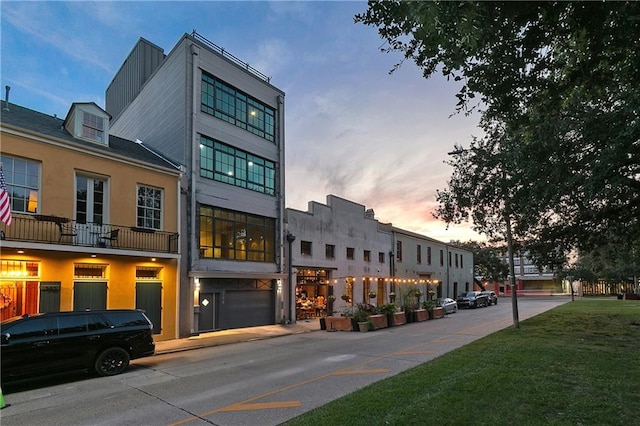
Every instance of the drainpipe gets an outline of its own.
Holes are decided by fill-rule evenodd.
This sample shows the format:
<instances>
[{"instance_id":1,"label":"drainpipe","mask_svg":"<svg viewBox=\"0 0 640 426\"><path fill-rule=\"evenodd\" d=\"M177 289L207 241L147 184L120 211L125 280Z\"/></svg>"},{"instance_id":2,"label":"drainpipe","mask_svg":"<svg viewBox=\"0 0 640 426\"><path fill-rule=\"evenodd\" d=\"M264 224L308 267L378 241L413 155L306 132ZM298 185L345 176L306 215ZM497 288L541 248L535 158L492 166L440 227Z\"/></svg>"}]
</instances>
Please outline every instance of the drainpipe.
<instances>
[{"instance_id":1,"label":"drainpipe","mask_svg":"<svg viewBox=\"0 0 640 426\"><path fill-rule=\"evenodd\" d=\"M296 238L293 234L287 233L286 237L288 244L288 289L289 287L288 297L289 323L295 323L295 318L293 308L293 300L295 293L295 287L292 282L293 276L292 253L292 244Z\"/></svg>"},{"instance_id":2,"label":"drainpipe","mask_svg":"<svg viewBox=\"0 0 640 426\"><path fill-rule=\"evenodd\" d=\"M189 188L189 208L190 212L187 216L188 256L189 273L195 269L194 261L196 250L196 200L197 158L199 151L199 143L196 130L197 114L197 108L199 97L197 91L198 87L197 82L199 63L199 55L200 47L195 44L191 44L190 48L192 56L192 88L191 133L191 170ZM199 300L199 286L194 278L188 278L189 281L190 291L193 296L192 309L192 323L191 334L195 335L199 334L199 313L200 309Z\"/></svg>"}]
</instances>

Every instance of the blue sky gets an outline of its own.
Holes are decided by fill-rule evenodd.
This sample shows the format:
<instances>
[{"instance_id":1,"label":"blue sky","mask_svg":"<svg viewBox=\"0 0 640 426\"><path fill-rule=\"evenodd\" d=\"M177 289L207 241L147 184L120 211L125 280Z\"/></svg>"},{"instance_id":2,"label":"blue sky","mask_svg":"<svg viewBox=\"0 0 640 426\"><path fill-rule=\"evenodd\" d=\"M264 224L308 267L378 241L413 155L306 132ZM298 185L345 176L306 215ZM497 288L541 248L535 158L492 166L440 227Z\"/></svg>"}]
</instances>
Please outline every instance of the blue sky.
<instances>
[{"instance_id":1,"label":"blue sky","mask_svg":"<svg viewBox=\"0 0 640 426\"><path fill-rule=\"evenodd\" d=\"M366 10L366 1L287 2L237 1L197 2L175 1L98 2L78 1L21 2L2 0L1 5L1 84L11 86L10 102L64 118L72 102L94 102L103 107L106 87L141 36L169 52L181 36L194 30L271 78L271 83L285 92L286 186L286 206L305 211L309 201L325 202L328 193L374 208L378 220L444 241L482 238L469 230L469 226L453 226L446 230L446 224L434 219L431 213L437 208L436 189L444 189L452 169L444 163L455 142L467 146L473 135L480 135L477 116L454 115L457 86L439 76L426 79L412 62L407 62L390 76L389 71L402 58L396 53L381 53L379 48L384 46L375 28L353 23L354 15Z\"/></svg>"}]
</instances>

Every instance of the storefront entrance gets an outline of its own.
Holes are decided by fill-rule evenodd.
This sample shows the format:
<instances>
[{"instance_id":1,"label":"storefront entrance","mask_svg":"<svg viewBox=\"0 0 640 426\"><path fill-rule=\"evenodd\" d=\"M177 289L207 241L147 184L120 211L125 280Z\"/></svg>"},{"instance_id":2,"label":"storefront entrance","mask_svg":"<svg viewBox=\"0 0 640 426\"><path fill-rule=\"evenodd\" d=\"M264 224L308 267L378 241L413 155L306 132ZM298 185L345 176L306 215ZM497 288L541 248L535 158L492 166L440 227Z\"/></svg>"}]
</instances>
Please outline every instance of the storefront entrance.
<instances>
[{"instance_id":1,"label":"storefront entrance","mask_svg":"<svg viewBox=\"0 0 640 426\"><path fill-rule=\"evenodd\" d=\"M327 315L327 297L329 294L329 281L328 272L323 269L303 269L298 271L296 289L296 320L299 320L322 317Z\"/></svg>"}]
</instances>

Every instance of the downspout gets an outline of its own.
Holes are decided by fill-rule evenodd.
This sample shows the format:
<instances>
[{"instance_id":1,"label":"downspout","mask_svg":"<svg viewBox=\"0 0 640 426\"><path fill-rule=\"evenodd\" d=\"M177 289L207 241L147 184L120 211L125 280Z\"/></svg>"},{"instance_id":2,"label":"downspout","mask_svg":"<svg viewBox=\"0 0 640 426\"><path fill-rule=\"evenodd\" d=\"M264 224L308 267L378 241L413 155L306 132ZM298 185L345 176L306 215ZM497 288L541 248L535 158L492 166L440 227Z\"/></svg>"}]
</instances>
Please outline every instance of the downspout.
<instances>
[{"instance_id":1,"label":"downspout","mask_svg":"<svg viewBox=\"0 0 640 426\"><path fill-rule=\"evenodd\" d=\"M285 214L285 159L284 150L285 146L284 133L284 100L283 96L277 95L278 110L278 136L277 141L278 145L279 167L278 183L279 181L277 208L277 230L276 228L277 247L280 247L278 263L278 272L282 273L284 265L284 248L283 237L285 230L284 218ZM284 303L291 300L291 291L286 290L290 289L291 271L291 265L289 265L289 279L283 290L279 295L280 299L276 305L282 308L277 310L278 317L276 323L281 323L283 320L283 313Z\"/></svg>"},{"instance_id":2,"label":"downspout","mask_svg":"<svg viewBox=\"0 0 640 426\"><path fill-rule=\"evenodd\" d=\"M199 143L196 132L197 111L198 89L197 80L199 64L199 55L200 47L194 43L190 47L192 58L192 89L191 124L191 170L189 188L189 207L190 211L188 215L187 232L189 240L188 247L188 257L189 273L195 269L194 261L196 250L196 235L195 231L196 217L196 198L197 158L199 151ZM193 296L192 309L192 321L191 334L196 336L199 332L199 289L195 279L188 277L190 292Z\"/></svg>"}]
</instances>

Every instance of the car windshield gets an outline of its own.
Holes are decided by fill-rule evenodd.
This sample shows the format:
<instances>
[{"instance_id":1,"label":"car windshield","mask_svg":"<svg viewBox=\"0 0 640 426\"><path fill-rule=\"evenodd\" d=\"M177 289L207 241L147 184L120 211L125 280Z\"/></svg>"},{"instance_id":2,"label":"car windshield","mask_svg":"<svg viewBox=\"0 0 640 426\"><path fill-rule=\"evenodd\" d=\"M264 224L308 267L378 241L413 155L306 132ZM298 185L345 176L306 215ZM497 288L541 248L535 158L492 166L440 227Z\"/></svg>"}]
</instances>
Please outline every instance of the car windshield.
<instances>
[{"instance_id":1,"label":"car windshield","mask_svg":"<svg viewBox=\"0 0 640 426\"><path fill-rule=\"evenodd\" d=\"M472 292L468 293L467 292L467 297L475 297L476 295L476 293Z\"/></svg>"}]
</instances>

